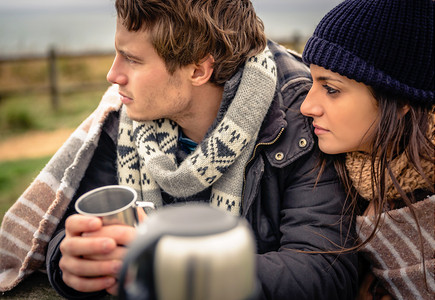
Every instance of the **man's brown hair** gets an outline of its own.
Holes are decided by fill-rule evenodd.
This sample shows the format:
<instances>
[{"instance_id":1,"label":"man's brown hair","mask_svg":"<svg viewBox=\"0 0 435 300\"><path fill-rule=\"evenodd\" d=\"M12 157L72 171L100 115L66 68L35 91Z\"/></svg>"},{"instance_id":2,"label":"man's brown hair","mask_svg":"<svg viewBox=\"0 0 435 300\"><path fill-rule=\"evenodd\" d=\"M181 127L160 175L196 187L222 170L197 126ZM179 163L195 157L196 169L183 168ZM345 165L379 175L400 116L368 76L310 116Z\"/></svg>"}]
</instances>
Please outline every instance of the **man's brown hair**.
<instances>
[{"instance_id":1,"label":"man's brown hair","mask_svg":"<svg viewBox=\"0 0 435 300\"><path fill-rule=\"evenodd\" d=\"M249 57L259 53L266 47L266 41L263 23L257 16L250 0L116 0L115 6L121 23L130 31L148 30L151 34L151 43L164 61L169 72L173 73L178 68L193 63L199 63L208 55L212 55L214 59L214 70L210 81L219 85L223 85Z\"/></svg>"}]
</instances>

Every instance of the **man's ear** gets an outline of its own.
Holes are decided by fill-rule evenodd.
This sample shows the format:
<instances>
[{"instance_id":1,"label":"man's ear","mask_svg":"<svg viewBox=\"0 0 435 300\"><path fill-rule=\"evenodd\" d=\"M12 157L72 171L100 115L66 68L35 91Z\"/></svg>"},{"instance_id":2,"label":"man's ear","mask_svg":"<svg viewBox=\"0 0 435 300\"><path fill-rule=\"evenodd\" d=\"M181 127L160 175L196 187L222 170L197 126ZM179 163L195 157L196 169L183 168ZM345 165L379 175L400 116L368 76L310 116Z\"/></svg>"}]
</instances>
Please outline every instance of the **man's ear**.
<instances>
[{"instance_id":1,"label":"man's ear","mask_svg":"<svg viewBox=\"0 0 435 300\"><path fill-rule=\"evenodd\" d=\"M208 82L209 82L213 72L214 59L212 55L209 55L204 58L197 64L194 65L194 67L193 72L191 77L192 83L195 86L200 86Z\"/></svg>"}]
</instances>

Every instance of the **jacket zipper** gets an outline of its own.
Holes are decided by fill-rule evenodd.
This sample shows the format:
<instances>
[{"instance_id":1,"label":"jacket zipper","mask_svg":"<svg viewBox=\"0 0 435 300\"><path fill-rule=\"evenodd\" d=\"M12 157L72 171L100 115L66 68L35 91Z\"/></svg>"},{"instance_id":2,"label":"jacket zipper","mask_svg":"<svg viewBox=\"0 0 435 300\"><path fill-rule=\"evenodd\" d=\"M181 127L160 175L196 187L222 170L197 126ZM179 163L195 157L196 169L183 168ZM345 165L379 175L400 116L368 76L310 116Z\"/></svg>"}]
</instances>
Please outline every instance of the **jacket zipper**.
<instances>
[{"instance_id":1,"label":"jacket zipper","mask_svg":"<svg viewBox=\"0 0 435 300\"><path fill-rule=\"evenodd\" d=\"M254 159L256 152L259 146L265 146L274 144L280 137L285 129L286 128L281 128L280 132L278 134L274 140L270 142L266 143L260 143L256 145L254 149L253 154L249 160L246 164L244 170L243 182L243 186L245 186L246 182L246 166L248 166L250 162ZM243 201L244 197L245 189L243 189L241 198Z\"/></svg>"}]
</instances>

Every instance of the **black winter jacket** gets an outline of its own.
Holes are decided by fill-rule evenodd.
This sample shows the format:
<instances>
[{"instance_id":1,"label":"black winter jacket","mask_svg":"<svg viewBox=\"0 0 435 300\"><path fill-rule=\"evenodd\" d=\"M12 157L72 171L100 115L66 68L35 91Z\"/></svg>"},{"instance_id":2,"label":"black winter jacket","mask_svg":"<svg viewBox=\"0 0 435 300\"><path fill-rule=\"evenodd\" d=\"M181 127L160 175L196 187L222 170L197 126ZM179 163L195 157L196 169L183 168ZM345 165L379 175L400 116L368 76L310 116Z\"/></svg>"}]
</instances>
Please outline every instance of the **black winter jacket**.
<instances>
[{"instance_id":1,"label":"black winter jacket","mask_svg":"<svg viewBox=\"0 0 435 300\"><path fill-rule=\"evenodd\" d=\"M357 258L355 254L308 253L317 251L338 250L336 245L349 246L352 241L349 218L342 215L345 195L332 165L327 165L319 180L317 167L319 150L316 146L309 120L300 114L299 108L311 85L309 70L302 62L299 56L289 52L272 41L267 43L275 58L278 74L277 92L260 131L252 156L245 169L245 175L242 205L242 216L246 218L252 227L257 243L257 270L259 281L259 293L261 299L354 299L357 289ZM117 118L113 117L106 122L96 151L78 191L74 199L89 190L102 185L117 184L116 173L116 152ZM50 242L47 257L47 269L50 281L55 289L63 296L72 299L95 298L99 293L87 294L76 292L63 283L58 265L60 257L59 244L64 235L62 222L54 239ZM72 203L65 217L75 212Z\"/></svg>"}]
</instances>

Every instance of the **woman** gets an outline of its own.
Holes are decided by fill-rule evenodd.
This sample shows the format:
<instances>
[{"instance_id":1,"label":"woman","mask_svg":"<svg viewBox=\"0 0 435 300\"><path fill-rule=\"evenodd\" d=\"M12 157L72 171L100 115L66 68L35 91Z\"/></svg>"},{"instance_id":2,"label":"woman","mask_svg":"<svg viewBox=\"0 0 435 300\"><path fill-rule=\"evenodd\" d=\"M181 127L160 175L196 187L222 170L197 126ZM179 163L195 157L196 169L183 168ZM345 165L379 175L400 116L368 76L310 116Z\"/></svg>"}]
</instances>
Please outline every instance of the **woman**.
<instances>
[{"instance_id":1,"label":"woman","mask_svg":"<svg viewBox=\"0 0 435 300\"><path fill-rule=\"evenodd\" d=\"M361 279L359 299L433 299L435 291L434 270L434 209L435 205L434 184L434 52L433 46L434 32L434 2L430 0L346 0L333 9L324 17L307 43L303 55L304 61L309 64L314 84L301 107L301 113L312 118L319 146L324 153L333 157L338 171L348 191L356 217L356 223L359 242L353 249L360 249L370 268Z\"/></svg>"}]
</instances>

